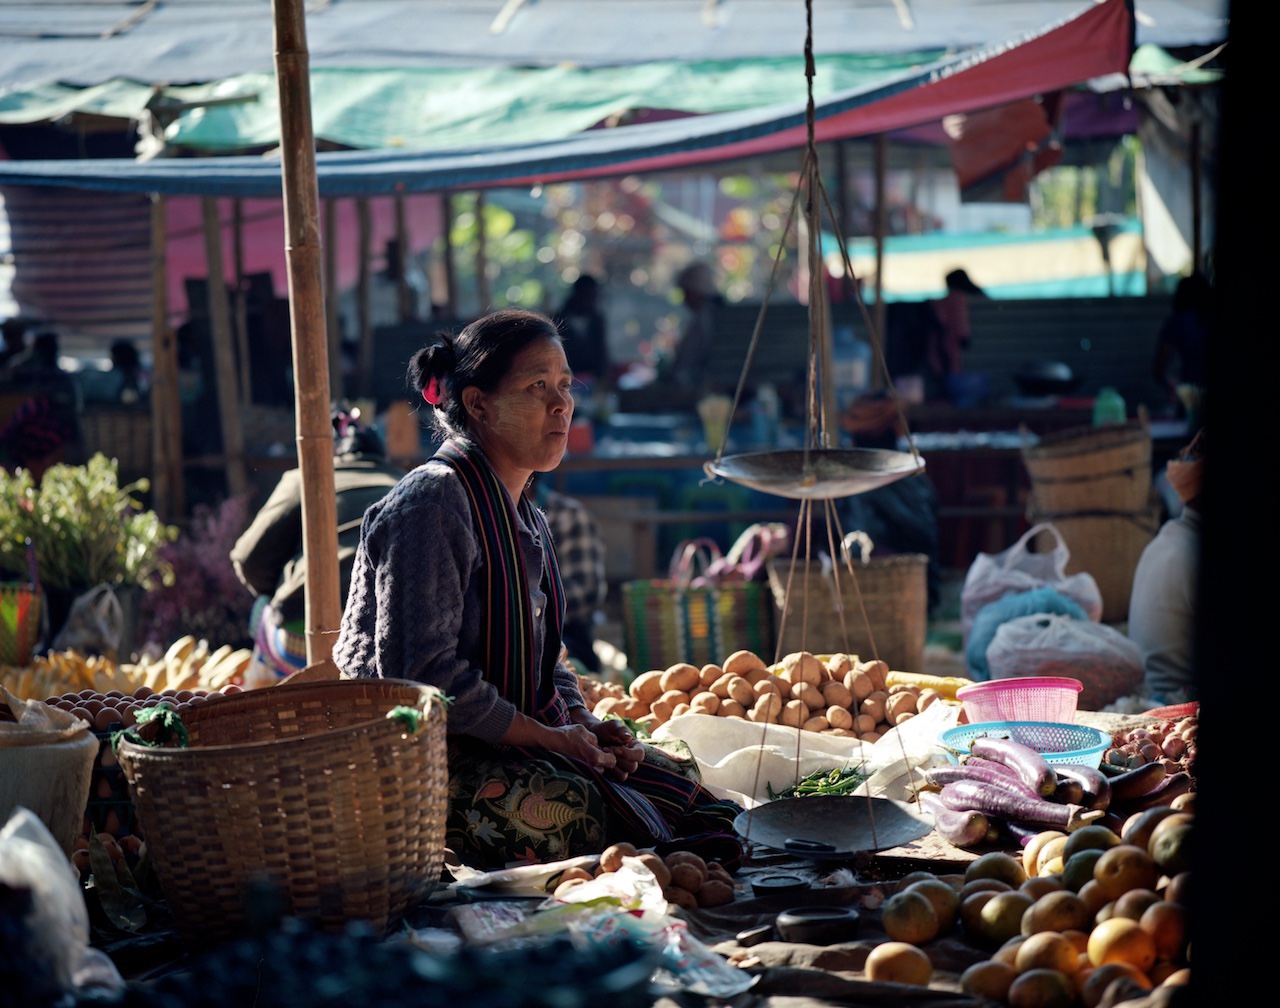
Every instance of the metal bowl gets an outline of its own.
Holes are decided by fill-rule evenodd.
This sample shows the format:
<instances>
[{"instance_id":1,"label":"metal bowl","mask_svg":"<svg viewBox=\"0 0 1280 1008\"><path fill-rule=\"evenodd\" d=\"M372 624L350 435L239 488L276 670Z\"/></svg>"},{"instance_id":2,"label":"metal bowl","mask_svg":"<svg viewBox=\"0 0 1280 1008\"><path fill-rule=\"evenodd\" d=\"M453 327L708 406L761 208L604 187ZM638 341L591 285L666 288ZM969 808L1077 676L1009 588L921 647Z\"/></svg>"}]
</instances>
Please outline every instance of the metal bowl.
<instances>
[{"instance_id":1,"label":"metal bowl","mask_svg":"<svg viewBox=\"0 0 1280 1008\"><path fill-rule=\"evenodd\" d=\"M723 478L763 492L798 500L820 500L840 498L866 492L924 470L924 459L907 452L865 449L829 449L783 450L736 454L707 462L703 468L710 476Z\"/></svg>"}]
</instances>

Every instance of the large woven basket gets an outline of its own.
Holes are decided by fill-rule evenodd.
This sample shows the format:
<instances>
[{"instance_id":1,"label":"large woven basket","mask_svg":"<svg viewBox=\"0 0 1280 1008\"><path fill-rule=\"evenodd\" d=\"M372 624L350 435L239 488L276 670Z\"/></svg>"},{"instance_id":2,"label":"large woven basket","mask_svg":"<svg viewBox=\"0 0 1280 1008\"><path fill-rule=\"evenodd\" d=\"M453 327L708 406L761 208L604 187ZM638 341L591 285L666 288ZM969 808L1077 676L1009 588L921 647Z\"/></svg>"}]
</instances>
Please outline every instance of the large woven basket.
<instances>
[{"instance_id":1,"label":"large woven basket","mask_svg":"<svg viewBox=\"0 0 1280 1008\"><path fill-rule=\"evenodd\" d=\"M1069 575L1084 571L1093 576L1102 598L1101 622L1110 623L1127 620L1134 574L1142 552L1158 532L1160 524L1160 505L1148 503L1145 508L1131 513L1040 516L1033 512L1030 518L1033 524L1051 520L1071 553L1065 571ZM1037 548L1051 548L1047 537L1044 544L1032 540ZM1036 540L1047 534L1042 532Z\"/></svg>"},{"instance_id":2,"label":"large woven basket","mask_svg":"<svg viewBox=\"0 0 1280 1008\"><path fill-rule=\"evenodd\" d=\"M444 702L436 689L408 681L360 679L289 683L248 691L182 711L189 744L148 745L159 733L154 721L137 730L143 742L122 738L117 752L163 891L179 931L188 942L205 943L242 933L247 920L246 893L262 882L275 888L285 915L306 919L326 930L339 930L351 921L364 921L385 933L431 892L443 869L447 787ZM408 708L418 716L387 717L395 708Z\"/></svg>"},{"instance_id":3,"label":"large woven basket","mask_svg":"<svg viewBox=\"0 0 1280 1008\"><path fill-rule=\"evenodd\" d=\"M1045 436L1035 445L1024 446L1021 454L1031 482L1030 506L1047 520L1057 521L1057 516L1066 514L1139 511L1147 506L1152 487L1151 436L1146 422L1141 419L1135 422L1107 427L1075 429Z\"/></svg>"},{"instance_id":4,"label":"large woven basket","mask_svg":"<svg viewBox=\"0 0 1280 1008\"><path fill-rule=\"evenodd\" d=\"M794 561L780 558L768 561L768 577L774 600L779 649L783 654L803 650L815 653L843 652L886 661L893 670L923 672L928 615L927 578L928 556L921 554L898 554L882 557L871 557L869 547L864 555L855 552L852 560L836 568L815 559ZM861 533L853 533L845 539L847 545Z\"/></svg>"}]
</instances>

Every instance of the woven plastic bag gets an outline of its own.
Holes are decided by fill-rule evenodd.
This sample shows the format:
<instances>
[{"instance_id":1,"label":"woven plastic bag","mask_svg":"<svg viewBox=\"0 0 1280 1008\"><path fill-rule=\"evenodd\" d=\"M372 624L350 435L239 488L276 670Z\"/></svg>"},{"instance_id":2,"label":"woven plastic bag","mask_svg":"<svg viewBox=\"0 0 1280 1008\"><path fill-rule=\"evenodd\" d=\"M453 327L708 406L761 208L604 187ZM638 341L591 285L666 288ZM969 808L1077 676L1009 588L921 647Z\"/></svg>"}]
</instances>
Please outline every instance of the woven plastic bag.
<instances>
[{"instance_id":1,"label":"woven plastic bag","mask_svg":"<svg viewBox=\"0 0 1280 1008\"><path fill-rule=\"evenodd\" d=\"M1067 576L1066 568L1070 558L1070 551L1059 530L1051 523L1035 524L1011 547L997 554L978 553L968 570L961 591L961 621L964 638L967 643L976 614L987 605L1013 592L1023 592L1048 586L1079 604L1091 621L1100 622L1103 606L1102 595L1095 578L1085 570ZM1055 548L1045 553L1031 553L1029 545L1041 531L1049 533L1056 542Z\"/></svg>"},{"instance_id":2,"label":"woven plastic bag","mask_svg":"<svg viewBox=\"0 0 1280 1008\"><path fill-rule=\"evenodd\" d=\"M993 680L1029 676L1060 676L1078 679L1084 685L1077 702L1081 710L1098 711L1121 698L1140 691L1143 679L1143 657L1141 649L1121 632L1110 626L1061 614L1044 613L1014 618L1001 624L987 649L987 663Z\"/></svg>"}]
</instances>

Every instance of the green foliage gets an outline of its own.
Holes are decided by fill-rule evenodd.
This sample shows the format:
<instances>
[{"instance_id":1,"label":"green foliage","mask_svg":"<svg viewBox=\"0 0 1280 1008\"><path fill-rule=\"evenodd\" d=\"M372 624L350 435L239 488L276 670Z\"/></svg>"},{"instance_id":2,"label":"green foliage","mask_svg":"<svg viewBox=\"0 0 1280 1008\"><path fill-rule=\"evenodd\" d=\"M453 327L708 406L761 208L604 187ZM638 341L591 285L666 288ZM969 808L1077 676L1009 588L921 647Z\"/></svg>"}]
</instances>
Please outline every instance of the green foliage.
<instances>
[{"instance_id":1,"label":"green foliage","mask_svg":"<svg viewBox=\"0 0 1280 1008\"><path fill-rule=\"evenodd\" d=\"M165 525L153 511L145 510L135 494L149 489L145 479L120 487L115 461L99 453L82 466L58 464L47 470L38 486L23 468L12 474L0 470L0 567L23 579L28 572L27 539L34 545L39 579L44 586L83 592L100 584L137 586L149 590L172 582L172 569L162 554L162 547L177 538L178 528Z\"/></svg>"}]
</instances>

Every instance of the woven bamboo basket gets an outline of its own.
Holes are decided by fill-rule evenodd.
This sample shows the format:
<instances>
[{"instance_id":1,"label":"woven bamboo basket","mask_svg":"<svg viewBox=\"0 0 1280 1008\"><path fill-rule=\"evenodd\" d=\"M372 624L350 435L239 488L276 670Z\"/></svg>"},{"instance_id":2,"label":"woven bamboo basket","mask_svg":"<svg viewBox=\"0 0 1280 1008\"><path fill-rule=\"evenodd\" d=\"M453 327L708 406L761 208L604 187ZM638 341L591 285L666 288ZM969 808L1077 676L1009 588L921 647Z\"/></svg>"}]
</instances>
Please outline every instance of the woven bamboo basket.
<instances>
[{"instance_id":1,"label":"woven bamboo basket","mask_svg":"<svg viewBox=\"0 0 1280 1008\"><path fill-rule=\"evenodd\" d=\"M123 480L129 481L152 472L152 417L147 408L95 406L84 411L80 418L81 433L86 450L90 455L98 453L117 460L117 469Z\"/></svg>"},{"instance_id":2,"label":"woven bamboo basket","mask_svg":"<svg viewBox=\"0 0 1280 1008\"><path fill-rule=\"evenodd\" d=\"M778 558L767 563L769 583L774 599L779 651L785 654L805 650L815 653L845 652L863 659L882 658L893 670L923 672L928 614L927 579L928 556L921 554L897 554L880 558L870 556L870 541L860 532L845 537L846 550L861 537L865 549L837 568L814 559L794 561Z\"/></svg>"},{"instance_id":3,"label":"woven bamboo basket","mask_svg":"<svg viewBox=\"0 0 1280 1008\"><path fill-rule=\"evenodd\" d=\"M1021 454L1031 482L1030 506L1037 512L1052 515L1105 511L1118 512L1140 511L1146 507L1152 486L1151 435L1144 419L1127 424L1096 428L1080 428L1044 436L1037 444L1024 446Z\"/></svg>"},{"instance_id":4,"label":"woven bamboo basket","mask_svg":"<svg viewBox=\"0 0 1280 1008\"><path fill-rule=\"evenodd\" d=\"M1065 571L1069 575L1083 571L1092 575L1098 586L1102 601L1101 622L1110 623L1127 620L1134 574L1142 552L1158 532L1160 524L1160 506L1148 500L1147 507L1130 513L1031 516L1032 524L1050 520L1060 533L1071 553ZM1053 544L1046 537L1044 543L1032 542L1039 549L1050 549Z\"/></svg>"},{"instance_id":5,"label":"woven bamboo basket","mask_svg":"<svg viewBox=\"0 0 1280 1008\"><path fill-rule=\"evenodd\" d=\"M278 894L283 914L308 920L325 930L339 930L351 921L363 921L386 933L438 883L443 866L447 789L444 702L435 689L409 681L360 679L292 682L245 692L181 712L189 743L152 745L161 735L155 721L137 729L138 741L126 736L119 743L118 757L169 908L185 941L199 944L241 933L247 920L246 895L255 885L268 884ZM409 708L405 717L388 717L394 708Z\"/></svg>"},{"instance_id":6,"label":"woven bamboo basket","mask_svg":"<svg viewBox=\"0 0 1280 1008\"><path fill-rule=\"evenodd\" d=\"M762 582L727 583L699 589L671 580L651 579L623 583L624 643L631 668L637 672L667 668L682 661L700 666L720 662L736 650L745 649L767 658L773 651L774 642L773 614L768 586Z\"/></svg>"}]
</instances>

